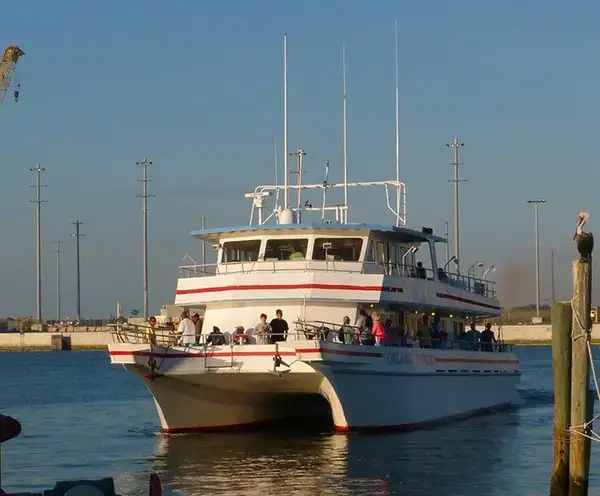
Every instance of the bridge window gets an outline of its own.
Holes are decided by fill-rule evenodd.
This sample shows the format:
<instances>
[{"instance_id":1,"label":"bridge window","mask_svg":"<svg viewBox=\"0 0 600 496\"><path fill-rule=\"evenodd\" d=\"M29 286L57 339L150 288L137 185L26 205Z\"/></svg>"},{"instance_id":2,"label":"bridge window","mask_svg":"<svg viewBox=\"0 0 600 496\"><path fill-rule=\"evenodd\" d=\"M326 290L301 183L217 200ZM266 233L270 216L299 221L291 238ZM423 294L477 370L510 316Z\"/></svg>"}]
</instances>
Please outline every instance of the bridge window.
<instances>
[{"instance_id":1,"label":"bridge window","mask_svg":"<svg viewBox=\"0 0 600 496\"><path fill-rule=\"evenodd\" d=\"M260 249L261 241L259 240L246 240L242 241L223 242L223 250L222 263L226 263L252 261L257 261Z\"/></svg>"},{"instance_id":2,"label":"bridge window","mask_svg":"<svg viewBox=\"0 0 600 496\"><path fill-rule=\"evenodd\" d=\"M267 241L265 253L265 260L304 260L306 256L308 244L308 239L272 239Z\"/></svg>"},{"instance_id":3,"label":"bridge window","mask_svg":"<svg viewBox=\"0 0 600 496\"><path fill-rule=\"evenodd\" d=\"M348 261L354 262L359 260L363 243L362 238L316 238L313 251L313 260L325 260Z\"/></svg>"}]
</instances>

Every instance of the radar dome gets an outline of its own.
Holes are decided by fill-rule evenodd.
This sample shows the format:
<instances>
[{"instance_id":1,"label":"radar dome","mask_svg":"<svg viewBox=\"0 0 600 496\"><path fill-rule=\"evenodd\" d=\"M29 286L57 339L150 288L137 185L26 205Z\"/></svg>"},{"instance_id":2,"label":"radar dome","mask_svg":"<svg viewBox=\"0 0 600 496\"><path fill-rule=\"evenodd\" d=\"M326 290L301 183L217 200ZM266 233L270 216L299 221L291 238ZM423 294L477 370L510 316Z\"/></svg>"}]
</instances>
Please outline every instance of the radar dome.
<instances>
[{"instance_id":1,"label":"radar dome","mask_svg":"<svg viewBox=\"0 0 600 496\"><path fill-rule=\"evenodd\" d=\"M278 223L281 224L291 224L295 223L295 214L293 210L289 209L283 209L279 214L278 219Z\"/></svg>"}]
</instances>

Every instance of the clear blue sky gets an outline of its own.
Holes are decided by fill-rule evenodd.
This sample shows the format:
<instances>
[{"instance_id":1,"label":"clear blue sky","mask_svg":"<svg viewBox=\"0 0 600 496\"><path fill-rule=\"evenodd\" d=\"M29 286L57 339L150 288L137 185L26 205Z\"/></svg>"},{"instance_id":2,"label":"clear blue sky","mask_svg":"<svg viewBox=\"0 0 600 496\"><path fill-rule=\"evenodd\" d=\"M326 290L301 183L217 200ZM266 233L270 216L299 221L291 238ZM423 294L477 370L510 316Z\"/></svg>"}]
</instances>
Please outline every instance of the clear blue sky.
<instances>
[{"instance_id":1,"label":"clear blue sky","mask_svg":"<svg viewBox=\"0 0 600 496\"><path fill-rule=\"evenodd\" d=\"M542 298L550 297L549 249L556 249L558 297L569 295L571 239L578 210L591 211L590 231L597 223L599 106L597 48L600 44L600 4L587 0L568 5L557 0L484 2L480 0L300 2L262 1L111 1L100 2L24 0L5 8L1 45L17 44L27 53L17 68L22 100L16 105L9 94L0 110L2 183L0 315L35 314L35 222L31 167L38 163L46 167L43 214L44 314L53 318L55 305L55 261L52 240L63 239L63 313L75 314L75 248L70 221L82 219L82 308L86 317L114 313L115 301L122 301L126 310L142 307L141 209L136 162L146 155L153 161L150 212L151 312L173 299L178 266L186 251L199 259L200 245L187 234L205 213L211 226L246 223L250 208L242 193L273 180L273 139L281 140L281 60L283 32L289 35L289 147L306 149L307 180L322 181L324 159L332 161L332 176L341 177L341 46L347 45L350 176L356 180L394 177L394 18L398 18L400 45L401 138L402 176L409 190L409 223L413 226L429 225L440 231L452 216L451 155L444 145L456 135L465 142L462 193L462 267L478 258L496 265L506 304L534 302L534 256L533 211L524 201L541 195L549 202L541 208ZM383 203L370 201L351 212L351 220L381 219Z\"/></svg>"}]
</instances>

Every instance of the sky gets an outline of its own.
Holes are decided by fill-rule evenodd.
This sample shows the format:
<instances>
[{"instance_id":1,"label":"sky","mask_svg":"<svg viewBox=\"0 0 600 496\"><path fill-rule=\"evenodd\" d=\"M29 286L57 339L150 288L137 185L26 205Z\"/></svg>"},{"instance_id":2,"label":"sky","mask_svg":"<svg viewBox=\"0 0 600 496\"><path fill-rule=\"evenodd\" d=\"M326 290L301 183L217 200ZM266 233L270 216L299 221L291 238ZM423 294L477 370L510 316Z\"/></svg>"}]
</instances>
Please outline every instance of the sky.
<instances>
[{"instance_id":1,"label":"sky","mask_svg":"<svg viewBox=\"0 0 600 496\"><path fill-rule=\"evenodd\" d=\"M0 315L36 315L36 224L32 166L45 166L42 213L43 313L49 319L56 315L56 256L53 241L61 239L62 314L69 317L76 313L75 241L72 222L82 220L81 256L82 316L101 317L113 314L118 300L126 312L143 307L141 172L135 163L145 156L152 161L149 206L150 311L157 314L162 304L172 303L182 258L187 254L199 261L200 243L189 236L204 214L210 227L248 223L250 206L243 194L275 180L275 145L281 170L283 33L288 32L289 149L305 149L305 181L322 182L325 159L331 162L330 180L342 179L342 45L346 45L348 92L348 159L350 180L395 179L395 106L394 18L398 20L399 42L401 177L408 190L408 224L413 227L429 226L441 234L452 217L451 151L444 145L457 136L462 142L461 191L461 267L479 260L497 266L496 278L505 306L535 302L535 246L533 210L526 200L543 197L548 203L540 207L541 302L550 297L550 253L555 250L557 299L570 297L571 260L576 253L572 240L578 211L591 212L588 230L593 232L600 215L597 209L599 112L597 48L600 44L600 3L586 0L568 4L555 0L483 2L479 0L369 1L317 2L179 0L169 4L152 0L88 2L21 0L6 10L0 44L20 46L26 54L19 62L15 81L21 85L20 102L14 103L11 90L0 108L2 261L0 265ZM350 222L394 222L386 212L383 194L350 201Z\"/></svg>"}]
</instances>

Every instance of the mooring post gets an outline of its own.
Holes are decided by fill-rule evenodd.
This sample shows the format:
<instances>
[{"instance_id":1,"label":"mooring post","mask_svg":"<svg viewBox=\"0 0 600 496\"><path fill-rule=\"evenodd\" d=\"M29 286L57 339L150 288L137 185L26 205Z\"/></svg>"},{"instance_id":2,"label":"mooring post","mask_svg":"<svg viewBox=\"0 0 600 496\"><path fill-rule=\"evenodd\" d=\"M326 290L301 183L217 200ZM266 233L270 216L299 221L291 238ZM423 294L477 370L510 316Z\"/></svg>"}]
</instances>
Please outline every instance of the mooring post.
<instances>
[{"instance_id":1,"label":"mooring post","mask_svg":"<svg viewBox=\"0 0 600 496\"><path fill-rule=\"evenodd\" d=\"M554 397L554 464L550 488L550 496L568 496L569 488L569 435L571 404L571 391L572 315L571 302L554 302L552 306L552 350Z\"/></svg>"},{"instance_id":2,"label":"mooring post","mask_svg":"<svg viewBox=\"0 0 600 496\"><path fill-rule=\"evenodd\" d=\"M570 473L569 496L587 496L591 446L590 427L587 423L593 417L589 414L593 411L593 402L590 406L589 384L590 368L588 347L591 340L591 297L592 265L590 252L590 256L573 261L572 331L572 379L570 433Z\"/></svg>"}]
</instances>

